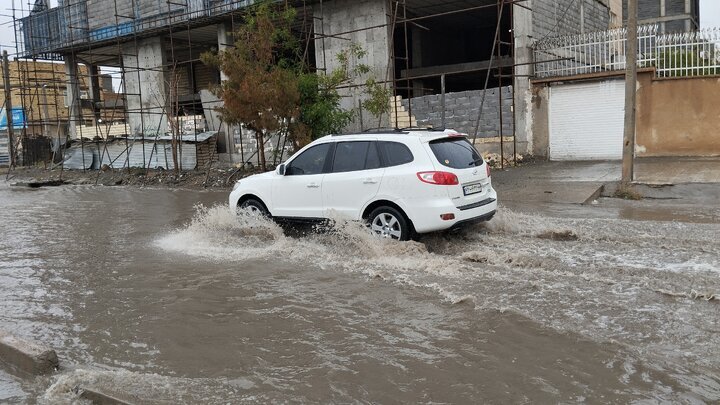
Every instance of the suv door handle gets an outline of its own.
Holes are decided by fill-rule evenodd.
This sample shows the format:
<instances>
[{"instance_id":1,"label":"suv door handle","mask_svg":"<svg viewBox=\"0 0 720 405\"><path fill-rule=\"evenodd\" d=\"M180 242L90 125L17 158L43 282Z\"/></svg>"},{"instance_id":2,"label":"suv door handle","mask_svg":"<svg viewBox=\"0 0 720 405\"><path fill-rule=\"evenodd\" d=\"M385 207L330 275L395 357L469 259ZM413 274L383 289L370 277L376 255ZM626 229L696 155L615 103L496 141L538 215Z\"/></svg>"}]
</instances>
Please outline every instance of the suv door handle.
<instances>
[{"instance_id":1,"label":"suv door handle","mask_svg":"<svg viewBox=\"0 0 720 405\"><path fill-rule=\"evenodd\" d=\"M370 178L368 178L363 180L363 184L377 184L378 182L377 180Z\"/></svg>"},{"instance_id":2,"label":"suv door handle","mask_svg":"<svg viewBox=\"0 0 720 405\"><path fill-rule=\"evenodd\" d=\"M315 183L309 183L308 185L307 183L307 188L318 188L320 187L319 184Z\"/></svg>"}]
</instances>

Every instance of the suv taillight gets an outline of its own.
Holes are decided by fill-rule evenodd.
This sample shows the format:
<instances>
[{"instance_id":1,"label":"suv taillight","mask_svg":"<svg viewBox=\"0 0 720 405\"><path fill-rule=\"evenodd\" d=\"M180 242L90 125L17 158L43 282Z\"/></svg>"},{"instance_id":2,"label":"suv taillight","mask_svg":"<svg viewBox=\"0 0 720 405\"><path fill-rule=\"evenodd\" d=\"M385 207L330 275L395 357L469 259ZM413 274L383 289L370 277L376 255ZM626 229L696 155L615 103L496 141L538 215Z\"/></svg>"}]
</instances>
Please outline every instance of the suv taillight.
<instances>
[{"instance_id":1,"label":"suv taillight","mask_svg":"<svg viewBox=\"0 0 720 405\"><path fill-rule=\"evenodd\" d=\"M439 171L431 171L429 172L421 172L417 173L417 177L423 182L431 184L440 185L455 185L459 184L458 178L455 174L447 172Z\"/></svg>"}]
</instances>

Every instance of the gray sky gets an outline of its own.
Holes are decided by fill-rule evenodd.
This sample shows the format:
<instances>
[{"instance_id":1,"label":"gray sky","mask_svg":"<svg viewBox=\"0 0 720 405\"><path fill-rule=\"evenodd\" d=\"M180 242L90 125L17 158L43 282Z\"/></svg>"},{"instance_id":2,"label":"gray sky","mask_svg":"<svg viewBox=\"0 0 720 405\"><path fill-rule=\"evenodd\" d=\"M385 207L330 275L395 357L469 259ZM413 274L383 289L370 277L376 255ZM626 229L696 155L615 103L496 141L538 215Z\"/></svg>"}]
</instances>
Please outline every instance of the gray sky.
<instances>
[{"instance_id":1,"label":"gray sky","mask_svg":"<svg viewBox=\"0 0 720 405\"><path fill-rule=\"evenodd\" d=\"M15 53L15 48L12 17L12 4L13 0L0 0L0 48L7 49L10 54ZM720 28L720 0L700 0L700 18L702 27L716 27ZM27 9L28 0L14 0L17 8L23 7ZM57 5L57 0L50 0L52 6ZM15 15L21 15L17 11Z\"/></svg>"},{"instance_id":2,"label":"gray sky","mask_svg":"<svg viewBox=\"0 0 720 405\"><path fill-rule=\"evenodd\" d=\"M700 18L702 27L720 27L720 0L700 0L700 10L701 14Z\"/></svg>"}]
</instances>

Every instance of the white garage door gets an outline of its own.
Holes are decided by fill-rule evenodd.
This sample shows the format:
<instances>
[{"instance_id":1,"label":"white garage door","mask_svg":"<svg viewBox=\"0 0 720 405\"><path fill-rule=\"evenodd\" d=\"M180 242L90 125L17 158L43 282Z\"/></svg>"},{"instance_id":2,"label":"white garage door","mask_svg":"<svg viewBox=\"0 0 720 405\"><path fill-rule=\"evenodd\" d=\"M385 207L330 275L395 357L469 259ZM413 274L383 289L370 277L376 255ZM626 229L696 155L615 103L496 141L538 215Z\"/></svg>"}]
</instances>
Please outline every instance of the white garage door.
<instances>
[{"instance_id":1,"label":"white garage door","mask_svg":"<svg viewBox=\"0 0 720 405\"><path fill-rule=\"evenodd\" d=\"M622 158L623 127L624 115L624 80L613 80L578 84L564 84L550 87L550 128L549 144L550 160L613 160Z\"/></svg>"}]
</instances>

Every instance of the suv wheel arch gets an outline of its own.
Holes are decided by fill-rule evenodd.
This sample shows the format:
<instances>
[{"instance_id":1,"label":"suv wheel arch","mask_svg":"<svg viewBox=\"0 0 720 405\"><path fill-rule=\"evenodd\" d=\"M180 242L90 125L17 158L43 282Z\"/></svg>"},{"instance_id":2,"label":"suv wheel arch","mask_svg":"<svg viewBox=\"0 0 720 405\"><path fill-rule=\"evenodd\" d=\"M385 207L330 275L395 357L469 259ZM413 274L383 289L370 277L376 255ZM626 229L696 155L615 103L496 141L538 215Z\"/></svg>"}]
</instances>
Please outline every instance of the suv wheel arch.
<instances>
[{"instance_id":1,"label":"suv wheel arch","mask_svg":"<svg viewBox=\"0 0 720 405\"><path fill-rule=\"evenodd\" d=\"M409 226L410 236L413 239L416 235L415 228L413 222L406 213L400 206L393 202L388 200L376 200L366 206L362 213L361 220L367 222L371 213L378 208L383 207L390 207L398 211L402 215Z\"/></svg>"}]
</instances>

